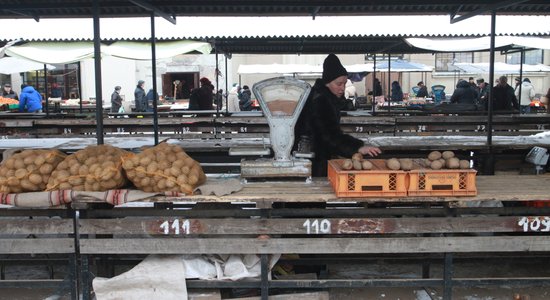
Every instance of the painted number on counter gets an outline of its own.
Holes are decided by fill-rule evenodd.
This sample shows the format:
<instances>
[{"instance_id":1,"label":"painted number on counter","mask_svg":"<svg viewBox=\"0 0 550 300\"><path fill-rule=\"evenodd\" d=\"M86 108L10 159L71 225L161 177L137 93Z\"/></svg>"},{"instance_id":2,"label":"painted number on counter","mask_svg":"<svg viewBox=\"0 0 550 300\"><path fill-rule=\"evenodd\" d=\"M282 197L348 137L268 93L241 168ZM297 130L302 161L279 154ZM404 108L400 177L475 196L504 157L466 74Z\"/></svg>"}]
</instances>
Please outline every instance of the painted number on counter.
<instances>
[{"instance_id":1,"label":"painted number on counter","mask_svg":"<svg viewBox=\"0 0 550 300\"><path fill-rule=\"evenodd\" d=\"M537 232L550 232L550 217L533 217L535 218L522 217L518 222L518 226L521 226L524 232L530 232L528 231Z\"/></svg>"},{"instance_id":2,"label":"painted number on counter","mask_svg":"<svg viewBox=\"0 0 550 300\"><path fill-rule=\"evenodd\" d=\"M326 219L320 220L317 219L313 220L308 219L303 223L303 227L305 227L307 235L308 234L327 234L331 232L331 225L330 221Z\"/></svg>"},{"instance_id":3,"label":"painted number on counter","mask_svg":"<svg viewBox=\"0 0 550 300\"><path fill-rule=\"evenodd\" d=\"M164 234L167 235L171 233L174 234L178 235L182 233L183 230L183 234L190 234L190 221L188 220L183 220L181 221L182 225L180 226L180 219L176 219L171 222L169 221L164 221L160 226L160 227L163 231Z\"/></svg>"}]
</instances>

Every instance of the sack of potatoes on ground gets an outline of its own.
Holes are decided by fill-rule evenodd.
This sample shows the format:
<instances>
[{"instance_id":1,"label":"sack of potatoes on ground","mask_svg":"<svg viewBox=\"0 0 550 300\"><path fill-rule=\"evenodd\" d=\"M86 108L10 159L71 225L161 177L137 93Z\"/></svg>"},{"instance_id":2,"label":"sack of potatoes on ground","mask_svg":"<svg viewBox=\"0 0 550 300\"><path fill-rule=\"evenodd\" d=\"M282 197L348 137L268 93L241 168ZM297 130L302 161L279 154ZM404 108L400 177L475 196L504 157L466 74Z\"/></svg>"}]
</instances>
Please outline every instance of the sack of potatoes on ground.
<instances>
[{"instance_id":1,"label":"sack of potatoes on ground","mask_svg":"<svg viewBox=\"0 0 550 300\"><path fill-rule=\"evenodd\" d=\"M200 185L206 181L206 177L199 163L186 154L180 146L166 143L161 143L154 147L148 148L138 154L133 154L123 157L123 167L126 172L128 178L136 187L145 192L166 192L168 191L184 193L189 195L193 193L194 188Z\"/></svg>"},{"instance_id":2,"label":"sack of potatoes on ground","mask_svg":"<svg viewBox=\"0 0 550 300\"><path fill-rule=\"evenodd\" d=\"M123 187L128 183L123 173L121 156L128 155L130 152L108 145L98 145L96 146L89 146L66 157L66 159L57 165L49 180L47 187L48 190L66 190L89 191L106 191L112 189L118 189Z\"/></svg>"},{"instance_id":3,"label":"sack of potatoes on ground","mask_svg":"<svg viewBox=\"0 0 550 300\"><path fill-rule=\"evenodd\" d=\"M46 187L52 172L57 166L61 162L65 159L66 155L58 150L25 150L15 154L0 164L0 193L14 193L40 191L44 191Z\"/></svg>"}]
</instances>

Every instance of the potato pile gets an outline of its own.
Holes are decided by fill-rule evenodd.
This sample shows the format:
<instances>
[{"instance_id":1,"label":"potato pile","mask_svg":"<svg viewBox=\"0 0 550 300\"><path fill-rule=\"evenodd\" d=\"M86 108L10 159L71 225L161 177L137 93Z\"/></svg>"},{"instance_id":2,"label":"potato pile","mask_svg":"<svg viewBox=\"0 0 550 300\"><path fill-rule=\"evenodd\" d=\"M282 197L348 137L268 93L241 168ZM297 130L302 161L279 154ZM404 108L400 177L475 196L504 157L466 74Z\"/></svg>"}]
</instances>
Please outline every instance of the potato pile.
<instances>
[{"instance_id":1,"label":"potato pile","mask_svg":"<svg viewBox=\"0 0 550 300\"><path fill-rule=\"evenodd\" d=\"M10 157L0 165L0 193L17 193L24 192L41 191L45 190L51 174L58 164L64 160L67 155L57 150L25 150Z\"/></svg>"},{"instance_id":2,"label":"potato pile","mask_svg":"<svg viewBox=\"0 0 550 300\"><path fill-rule=\"evenodd\" d=\"M108 145L98 145L96 146L89 146L70 155L63 161L59 163L52 173L47 186L47 190L63 190L68 189L82 191L104 191L112 189L122 188L126 185L127 181L123 174L121 157L128 154L130 152Z\"/></svg>"},{"instance_id":3,"label":"potato pile","mask_svg":"<svg viewBox=\"0 0 550 300\"><path fill-rule=\"evenodd\" d=\"M446 151L442 152L438 151L432 151L428 156L428 157L424 162L424 166L432 169L437 170L444 168L451 169L470 169L470 164L468 160L459 160L452 151Z\"/></svg>"},{"instance_id":4,"label":"potato pile","mask_svg":"<svg viewBox=\"0 0 550 300\"><path fill-rule=\"evenodd\" d=\"M452 151L447 151L441 152L437 151L433 151L429 154L427 159L395 158L391 158L382 162L388 170L392 170L397 171L397 170L408 171L415 169L430 168L434 170L445 169L470 169L470 162L467 160L459 160ZM383 168L378 160L369 161L363 158L363 155L359 153L355 153L352 158L343 160L341 167L344 170L370 170L374 167L378 169Z\"/></svg>"},{"instance_id":5,"label":"potato pile","mask_svg":"<svg viewBox=\"0 0 550 300\"><path fill-rule=\"evenodd\" d=\"M391 158L391 159L386 160L386 167L391 170L401 170L408 171L413 169L413 160L409 158L403 158L399 159L395 158Z\"/></svg>"},{"instance_id":6,"label":"potato pile","mask_svg":"<svg viewBox=\"0 0 550 300\"><path fill-rule=\"evenodd\" d=\"M206 177L199 163L188 156L180 146L164 143L160 143L159 145L149 148L138 154L133 154L123 157L123 167L126 172L127 176L134 184L138 188L146 192L160 192L171 191L192 194L195 187L205 182Z\"/></svg>"},{"instance_id":7,"label":"potato pile","mask_svg":"<svg viewBox=\"0 0 550 300\"><path fill-rule=\"evenodd\" d=\"M371 170L373 166L373 164L369 161L364 159L362 154L360 153L356 153L351 157L353 158L344 160L341 167L345 170L352 170L350 169L359 170Z\"/></svg>"}]
</instances>

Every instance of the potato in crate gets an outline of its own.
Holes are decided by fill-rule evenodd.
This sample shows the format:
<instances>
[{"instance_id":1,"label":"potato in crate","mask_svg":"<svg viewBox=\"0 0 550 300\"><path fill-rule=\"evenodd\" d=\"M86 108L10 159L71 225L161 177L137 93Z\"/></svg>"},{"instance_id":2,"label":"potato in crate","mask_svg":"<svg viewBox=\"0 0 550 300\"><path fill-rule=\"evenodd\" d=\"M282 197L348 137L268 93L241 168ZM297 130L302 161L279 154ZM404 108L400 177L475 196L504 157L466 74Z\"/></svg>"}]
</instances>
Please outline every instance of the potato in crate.
<instances>
[{"instance_id":1,"label":"potato in crate","mask_svg":"<svg viewBox=\"0 0 550 300\"><path fill-rule=\"evenodd\" d=\"M328 178L335 192L338 197L403 197L407 196L407 172L400 170L390 170L386 165L386 161L382 159L371 159L367 160L372 164L370 170L361 170L347 169L342 166L348 160L344 159L333 159L328 162Z\"/></svg>"}]
</instances>

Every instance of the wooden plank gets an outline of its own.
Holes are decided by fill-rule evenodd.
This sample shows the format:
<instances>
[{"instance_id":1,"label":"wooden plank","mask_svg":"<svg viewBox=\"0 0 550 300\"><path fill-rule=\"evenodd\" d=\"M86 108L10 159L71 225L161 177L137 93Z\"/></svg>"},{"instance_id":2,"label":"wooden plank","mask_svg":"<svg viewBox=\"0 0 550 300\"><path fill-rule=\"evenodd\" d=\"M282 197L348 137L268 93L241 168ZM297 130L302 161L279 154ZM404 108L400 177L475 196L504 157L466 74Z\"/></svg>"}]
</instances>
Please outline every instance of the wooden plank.
<instances>
[{"instance_id":1,"label":"wooden plank","mask_svg":"<svg viewBox=\"0 0 550 300\"><path fill-rule=\"evenodd\" d=\"M74 253L74 239L70 238L28 238L24 239L0 239L0 254L53 254L57 253L61 254L68 253Z\"/></svg>"},{"instance_id":2,"label":"wooden plank","mask_svg":"<svg viewBox=\"0 0 550 300\"><path fill-rule=\"evenodd\" d=\"M460 201L464 202L473 201L525 201L550 200L550 175L524 175L520 176L506 175L496 176L477 176L476 182L478 195L462 197L452 196L426 196L383 198L337 198L327 180L321 179L315 180L311 183L299 182L273 182L265 183L257 182L245 184L242 190L236 193L219 197L211 195L199 195L176 197L157 196L146 199L142 202L273 202L374 202L378 201L391 202L451 202ZM102 202L102 200L76 199L72 202Z\"/></svg>"},{"instance_id":3,"label":"wooden plank","mask_svg":"<svg viewBox=\"0 0 550 300\"><path fill-rule=\"evenodd\" d=\"M3 119L1 120L0 121L0 127L33 127L34 122L32 121L34 120L28 120L22 119L24 120L16 119L11 120L9 119Z\"/></svg>"},{"instance_id":4,"label":"wooden plank","mask_svg":"<svg viewBox=\"0 0 550 300\"><path fill-rule=\"evenodd\" d=\"M329 300L329 293L325 291L323 292L298 293L291 294L271 295L267 298L270 300ZM234 298L230 298L226 300L261 300L261 297L256 297Z\"/></svg>"},{"instance_id":5,"label":"wooden plank","mask_svg":"<svg viewBox=\"0 0 550 300\"><path fill-rule=\"evenodd\" d=\"M12 219L0 219L0 234L17 235L42 234L74 234L73 223L71 219L24 219L19 218L15 219L11 218Z\"/></svg>"},{"instance_id":6,"label":"wooden plank","mask_svg":"<svg viewBox=\"0 0 550 300\"><path fill-rule=\"evenodd\" d=\"M278 238L261 239L257 238L187 238L183 239L163 238L117 239L81 239L81 253L86 254L218 254L278 254L283 253L306 254L359 254L382 253L442 253L451 252L455 253L470 252L521 252L550 251L550 236L498 236L454 237L426 237L392 238L293 238L284 239Z\"/></svg>"},{"instance_id":7,"label":"wooden plank","mask_svg":"<svg viewBox=\"0 0 550 300\"><path fill-rule=\"evenodd\" d=\"M188 295L187 299L190 300L221 300L221 294L219 288L218 290L214 290L210 289L209 290L201 289L188 289Z\"/></svg>"},{"instance_id":8,"label":"wooden plank","mask_svg":"<svg viewBox=\"0 0 550 300\"><path fill-rule=\"evenodd\" d=\"M82 234L113 234L136 235L169 235L175 237L184 237L188 235L256 235L267 234L332 235L350 234L367 235L437 233L522 232L550 232L550 217L546 216L480 217L442 218L438 217L428 218L308 218L286 219L190 219L160 216L162 217L129 217L121 219L81 219L79 231Z\"/></svg>"}]
</instances>

